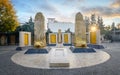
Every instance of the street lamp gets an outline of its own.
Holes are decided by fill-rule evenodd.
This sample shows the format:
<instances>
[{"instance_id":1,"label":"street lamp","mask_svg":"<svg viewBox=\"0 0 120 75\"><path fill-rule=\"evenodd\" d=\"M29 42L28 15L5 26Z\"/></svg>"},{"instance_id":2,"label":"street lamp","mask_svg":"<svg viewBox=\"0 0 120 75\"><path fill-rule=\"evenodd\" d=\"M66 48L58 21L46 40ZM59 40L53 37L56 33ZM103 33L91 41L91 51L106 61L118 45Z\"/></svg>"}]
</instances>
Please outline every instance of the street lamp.
<instances>
[{"instance_id":1,"label":"street lamp","mask_svg":"<svg viewBox=\"0 0 120 75\"><path fill-rule=\"evenodd\" d=\"M97 24L94 24L90 26L90 32L89 30L90 34L89 36L90 40L89 40L91 44L99 44L100 42L100 32L99 28Z\"/></svg>"},{"instance_id":2,"label":"street lamp","mask_svg":"<svg viewBox=\"0 0 120 75\"><path fill-rule=\"evenodd\" d=\"M93 32L97 31L97 27L95 26L91 26L90 31Z\"/></svg>"}]
</instances>

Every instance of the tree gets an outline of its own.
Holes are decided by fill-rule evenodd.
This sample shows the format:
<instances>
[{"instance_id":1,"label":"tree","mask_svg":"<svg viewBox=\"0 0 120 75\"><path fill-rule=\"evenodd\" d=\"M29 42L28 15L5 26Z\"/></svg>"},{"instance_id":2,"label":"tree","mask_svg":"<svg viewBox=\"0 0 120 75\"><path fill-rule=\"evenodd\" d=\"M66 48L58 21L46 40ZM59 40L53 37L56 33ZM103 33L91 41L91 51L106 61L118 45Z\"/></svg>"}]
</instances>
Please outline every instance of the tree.
<instances>
[{"instance_id":1,"label":"tree","mask_svg":"<svg viewBox=\"0 0 120 75\"><path fill-rule=\"evenodd\" d=\"M112 26L109 25L105 26L104 30L105 29L107 31L111 31L111 27Z\"/></svg>"},{"instance_id":2,"label":"tree","mask_svg":"<svg viewBox=\"0 0 120 75\"><path fill-rule=\"evenodd\" d=\"M104 30L105 26L104 28L105 24L104 26L102 17L98 16L98 24L100 29L100 33L103 34L105 33L105 28Z\"/></svg>"},{"instance_id":3,"label":"tree","mask_svg":"<svg viewBox=\"0 0 120 75\"><path fill-rule=\"evenodd\" d=\"M69 30L71 29L69 27L66 31L65 29L65 33L73 33Z\"/></svg>"},{"instance_id":4,"label":"tree","mask_svg":"<svg viewBox=\"0 0 120 75\"><path fill-rule=\"evenodd\" d=\"M120 23L117 24L117 29L120 29Z\"/></svg>"},{"instance_id":5,"label":"tree","mask_svg":"<svg viewBox=\"0 0 120 75\"><path fill-rule=\"evenodd\" d=\"M14 31L19 24L17 20L17 16L15 15L16 13L14 10L13 5L12 5L10 0L0 0L0 32L9 32Z\"/></svg>"},{"instance_id":6,"label":"tree","mask_svg":"<svg viewBox=\"0 0 120 75\"><path fill-rule=\"evenodd\" d=\"M48 28L46 33L48 34L49 33L53 33L50 28Z\"/></svg>"},{"instance_id":7,"label":"tree","mask_svg":"<svg viewBox=\"0 0 120 75\"><path fill-rule=\"evenodd\" d=\"M113 22L111 26L113 32L114 29L115 31L115 23Z\"/></svg>"},{"instance_id":8,"label":"tree","mask_svg":"<svg viewBox=\"0 0 120 75\"><path fill-rule=\"evenodd\" d=\"M104 27L104 35L105 33L104 39L111 40L112 39L111 32L111 27L112 26L108 25Z\"/></svg>"},{"instance_id":9,"label":"tree","mask_svg":"<svg viewBox=\"0 0 120 75\"><path fill-rule=\"evenodd\" d=\"M31 16L28 22L24 22L26 23L21 26L16 27L16 31L15 29L16 32L23 31L27 31L32 33L33 35L34 31L34 21L33 23L32 18Z\"/></svg>"}]
</instances>

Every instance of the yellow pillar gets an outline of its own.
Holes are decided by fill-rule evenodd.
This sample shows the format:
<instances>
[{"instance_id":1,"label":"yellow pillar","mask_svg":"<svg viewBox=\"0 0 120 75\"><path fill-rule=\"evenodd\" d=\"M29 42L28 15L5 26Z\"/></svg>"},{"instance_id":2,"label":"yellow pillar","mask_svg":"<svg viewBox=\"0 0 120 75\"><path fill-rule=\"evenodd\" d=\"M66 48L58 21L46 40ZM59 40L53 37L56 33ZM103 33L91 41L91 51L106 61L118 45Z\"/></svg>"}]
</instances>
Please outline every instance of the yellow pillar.
<instances>
[{"instance_id":1,"label":"yellow pillar","mask_svg":"<svg viewBox=\"0 0 120 75\"><path fill-rule=\"evenodd\" d=\"M64 34L64 43L68 44L68 34Z\"/></svg>"},{"instance_id":2,"label":"yellow pillar","mask_svg":"<svg viewBox=\"0 0 120 75\"><path fill-rule=\"evenodd\" d=\"M90 32L90 43L93 44L97 44L97 40L96 42L97 37L96 32Z\"/></svg>"},{"instance_id":3,"label":"yellow pillar","mask_svg":"<svg viewBox=\"0 0 120 75\"><path fill-rule=\"evenodd\" d=\"M89 31L90 29L90 43L93 44L99 44L100 40L100 30L98 25L97 24L93 24L91 25Z\"/></svg>"},{"instance_id":4,"label":"yellow pillar","mask_svg":"<svg viewBox=\"0 0 120 75\"><path fill-rule=\"evenodd\" d=\"M26 45L27 47L28 43L28 39L29 37L27 33L25 33L24 36L24 45Z\"/></svg>"},{"instance_id":5,"label":"yellow pillar","mask_svg":"<svg viewBox=\"0 0 120 75\"><path fill-rule=\"evenodd\" d=\"M50 41L52 44L56 44L56 34L51 34L50 37Z\"/></svg>"}]
</instances>

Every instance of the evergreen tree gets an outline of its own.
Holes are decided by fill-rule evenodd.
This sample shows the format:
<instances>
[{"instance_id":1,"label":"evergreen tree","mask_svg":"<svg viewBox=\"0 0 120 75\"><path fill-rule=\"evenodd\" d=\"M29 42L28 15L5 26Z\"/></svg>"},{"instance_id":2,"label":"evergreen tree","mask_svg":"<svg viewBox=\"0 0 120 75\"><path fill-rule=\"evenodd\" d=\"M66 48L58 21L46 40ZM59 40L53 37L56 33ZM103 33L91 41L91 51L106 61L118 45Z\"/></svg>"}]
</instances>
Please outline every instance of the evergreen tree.
<instances>
[{"instance_id":1,"label":"evergreen tree","mask_svg":"<svg viewBox=\"0 0 120 75\"><path fill-rule=\"evenodd\" d=\"M24 23L22 26L18 26L15 31L17 32L22 31L26 31L31 32L32 36L34 33L34 23L32 19L32 17L30 17L29 21Z\"/></svg>"},{"instance_id":2,"label":"evergreen tree","mask_svg":"<svg viewBox=\"0 0 120 75\"><path fill-rule=\"evenodd\" d=\"M15 30L18 25L19 24L17 20L17 16L14 14L16 14L14 10L13 5L12 5L10 0L0 0L0 32L10 32Z\"/></svg>"},{"instance_id":3,"label":"evergreen tree","mask_svg":"<svg viewBox=\"0 0 120 75\"><path fill-rule=\"evenodd\" d=\"M100 29L100 33L103 34L105 33L105 28L104 30L105 27L104 26L102 17L99 17L98 15L98 24Z\"/></svg>"},{"instance_id":4,"label":"evergreen tree","mask_svg":"<svg viewBox=\"0 0 120 75\"><path fill-rule=\"evenodd\" d=\"M118 28L115 27L115 23L113 22L111 26L112 29L110 30L114 31Z\"/></svg>"},{"instance_id":5,"label":"evergreen tree","mask_svg":"<svg viewBox=\"0 0 120 75\"><path fill-rule=\"evenodd\" d=\"M120 30L120 23L117 24L117 29Z\"/></svg>"}]
</instances>

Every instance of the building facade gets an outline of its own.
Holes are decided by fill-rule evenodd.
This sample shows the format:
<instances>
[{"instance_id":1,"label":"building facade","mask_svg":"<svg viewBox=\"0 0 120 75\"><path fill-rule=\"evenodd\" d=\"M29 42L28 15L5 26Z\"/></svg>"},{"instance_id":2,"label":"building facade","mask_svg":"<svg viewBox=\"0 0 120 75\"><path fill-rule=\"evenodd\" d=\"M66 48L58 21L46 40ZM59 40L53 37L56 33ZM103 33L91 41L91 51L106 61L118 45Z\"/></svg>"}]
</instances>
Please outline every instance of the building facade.
<instances>
[{"instance_id":1,"label":"building facade","mask_svg":"<svg viewBox=\"0 0 120 75\"><path fill-rule=\"evenodd\" d=\"M59 22L54 19L56 18L48 18L47 28L51 30L52 32L53 33L49 33L47 36L49 37L47 38L48 42L47 40L48 44L58 44L58 30L60 29L62 33L62 44L72 44L73 43L72 38L73 40L72 36L73 37L72 35L74 31L74 24L70 22Z\"/></svg>"},{"instance_id":2,"label":"building facade","mask_svg":"<svg viewBox=\"0 0 120 75\"><path fill-rule=\"evenodd\" d=\"M54 19L56 18L48 18L47 28L51 30L53 32L58 32L58 31L60 28L62 32L64 32L69 29L70 29L71 33L72 31L73 33L75 28L74 23L68 22L59 22Z\"/></svg>"}]
</instances>

